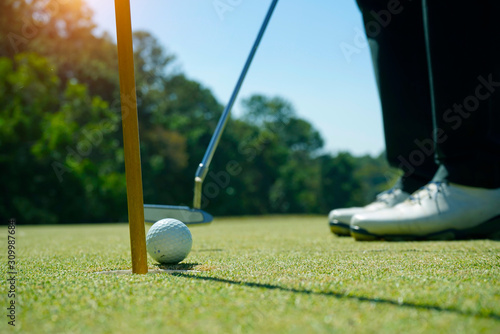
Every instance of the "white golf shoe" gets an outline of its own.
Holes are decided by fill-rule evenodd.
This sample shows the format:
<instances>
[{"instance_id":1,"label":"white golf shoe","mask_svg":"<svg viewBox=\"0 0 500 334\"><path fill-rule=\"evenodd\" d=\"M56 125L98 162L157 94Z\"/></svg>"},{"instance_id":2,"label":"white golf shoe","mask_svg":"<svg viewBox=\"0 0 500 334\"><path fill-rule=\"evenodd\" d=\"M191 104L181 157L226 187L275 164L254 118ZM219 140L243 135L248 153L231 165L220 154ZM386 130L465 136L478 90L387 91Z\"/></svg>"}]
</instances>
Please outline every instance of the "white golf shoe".
<instances>
[{"instance_id":1,"label":"white golf shoe","mask_svg":"<svg viewBox=\"0 0 500 334\"><path fill-rule=\"evenodd\" d=\"M331 232L340 236L350 236L350 227L351 219L355 214L380 210L392 207L399 203L400 203L407 199L410 195L409 193L405 192L398 188L393 188L378 194L375 201L363 207L356 207L337 209L331 211L328 218Z\"/></svg>"},{"instance_id":2,"label":"white golf shoe","mask_svg":"<svg viewBox=\"0 0 500 334\"><path fill-rule=\"evenodd\" d=\"M487 238L500 238L500 188L496 189L478 188L439 182L431 182L413 194L405 201L391 208L381 210L374 212L366 212L353 215L351 222L351 235L357 240L363 241L374 240L441 240Z\"/></svg>"}]
</instances>

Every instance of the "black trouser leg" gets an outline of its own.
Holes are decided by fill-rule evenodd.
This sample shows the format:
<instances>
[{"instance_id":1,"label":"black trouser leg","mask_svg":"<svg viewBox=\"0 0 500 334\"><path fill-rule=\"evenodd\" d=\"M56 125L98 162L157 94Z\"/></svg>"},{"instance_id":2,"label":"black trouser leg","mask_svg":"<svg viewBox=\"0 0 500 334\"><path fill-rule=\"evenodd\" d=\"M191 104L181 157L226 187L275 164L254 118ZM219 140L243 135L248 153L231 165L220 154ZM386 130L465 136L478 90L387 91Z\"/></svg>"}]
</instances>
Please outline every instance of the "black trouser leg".
<instances>
[{"instance_id":1,"label":"black trouser leg","mask_svg":"<svg viewBox=\"0 0 500 334\"><path fill-rule=\"evenodd\" d=\"M357 0L362 13L365 29L370 47L382 108L387 157L390 164L403 170L405 174L402 180L404 190L411 193L431 180L437 169L434 158L433 125L426 50L421 1L367 0Z\"/></svg>"},{"instance_id":2,"label":"black trouser leg","mask_svg":"<svg viewBox=\"0 0 500 334\"><path fill-rule=\"evenodd\" d=\"M444 177L450 182L477 187L500 188L500 24L500 7L498 0L478 1L424 0L423 6L432 82L431 84L437 148L437 159L443 166L437 176L438 179Z\"/></svg>"}]
</instances>

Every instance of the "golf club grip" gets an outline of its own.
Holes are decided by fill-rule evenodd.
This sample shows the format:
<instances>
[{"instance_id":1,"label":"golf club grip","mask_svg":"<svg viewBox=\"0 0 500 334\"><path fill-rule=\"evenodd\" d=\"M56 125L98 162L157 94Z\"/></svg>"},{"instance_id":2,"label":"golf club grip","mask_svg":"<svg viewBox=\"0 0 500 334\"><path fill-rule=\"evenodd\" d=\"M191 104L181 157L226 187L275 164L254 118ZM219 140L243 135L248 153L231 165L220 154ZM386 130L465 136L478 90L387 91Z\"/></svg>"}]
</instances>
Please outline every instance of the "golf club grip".
<instances>
[{"instance_id":1,"label":"golf club grip","mask_svg":"<svg viewBox=\"0 0 500 334\"><path fill-rule=\"evenodd\" d=\"M273 0L258 34L253 46L242 71L228 103L221 116L202 161L199 165L195 175L195 182L202 183L205 178L216 148L217 148L221 136L227 123L229 114L236 99L245 77L248 70L269 22L275 7L276 7L278 0Z\"/></svg>"}]
</instances>

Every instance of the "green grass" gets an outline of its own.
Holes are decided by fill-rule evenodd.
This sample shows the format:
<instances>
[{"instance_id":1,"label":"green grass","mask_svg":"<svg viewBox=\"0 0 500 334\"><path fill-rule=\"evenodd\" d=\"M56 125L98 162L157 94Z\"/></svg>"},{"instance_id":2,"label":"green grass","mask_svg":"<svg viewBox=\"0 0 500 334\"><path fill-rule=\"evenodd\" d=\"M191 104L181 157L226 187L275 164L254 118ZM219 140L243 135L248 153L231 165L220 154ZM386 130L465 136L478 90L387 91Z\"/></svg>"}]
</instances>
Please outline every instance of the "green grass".
<instances>
[{"instance_id":1,"label":"green grass","mask_svg":"<svg viewBox=\"0 0 500 334\"><path fill-rule=\"evenodd\" d=\"M18 266L16 331L27 333L309 333L353 332L374 333L386 332L399 333L500 333L500 242L489 240L450 242L381 242L363 243L330 235L325 217L256 217L241 219L218 219L210 226L191 228L194 241L192 251L186 260L175 268L194 269L200 273L133 275L100 275L95 272L106 270L130 269L128 225L18 226L16 247ZM8 302L6 284L1 284L0 306L4 311ZM1 253L3 277L6 277L6 246ZM5 225L0 232L1 244L6 245L7 231ZM0 332L6 332L7 321L2 312ZM158 267L149 258L150 269Z\"/></svg>"}]
</instances>

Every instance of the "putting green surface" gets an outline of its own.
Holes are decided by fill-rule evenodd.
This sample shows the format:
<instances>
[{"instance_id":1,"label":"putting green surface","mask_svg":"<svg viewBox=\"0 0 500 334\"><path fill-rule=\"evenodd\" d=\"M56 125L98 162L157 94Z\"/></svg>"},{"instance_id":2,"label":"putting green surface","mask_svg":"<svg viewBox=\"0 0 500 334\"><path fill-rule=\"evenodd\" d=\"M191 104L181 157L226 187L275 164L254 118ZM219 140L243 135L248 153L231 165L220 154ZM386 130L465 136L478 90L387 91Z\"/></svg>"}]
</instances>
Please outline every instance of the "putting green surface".
<instances>
[{"instance_id":1,"label":"putting green surface","mask_svg":"<svg viewBox=\"0 0 500 334\"><path fill-rule=\"evenodd\" d=\"M326 217L288 216L217 219L212 225L191 228L193 236L193 248L187 259L177 266L160 267L149 258L149 268L187 269L200 271L171 274L123 275L95 274L100 271L131 269L128 226L123 224L45 226L16 226L16 327L9 327L6 309L9 302L7 284L1 284L0 304L3 309L0 332L15 331L26 333L330 333L335 332L386 333L500 333L500 242L491 240L448 242L356 242L349 238L334 237L329 231ZM3 277L7 277L7 227L3 226L0 235L4 246L1 253Z\"/></svg>"}]
</instances>

